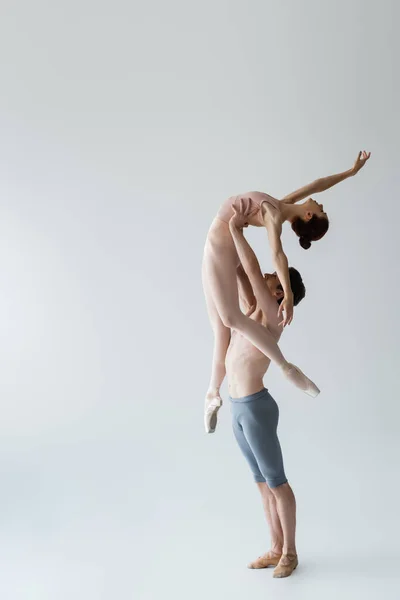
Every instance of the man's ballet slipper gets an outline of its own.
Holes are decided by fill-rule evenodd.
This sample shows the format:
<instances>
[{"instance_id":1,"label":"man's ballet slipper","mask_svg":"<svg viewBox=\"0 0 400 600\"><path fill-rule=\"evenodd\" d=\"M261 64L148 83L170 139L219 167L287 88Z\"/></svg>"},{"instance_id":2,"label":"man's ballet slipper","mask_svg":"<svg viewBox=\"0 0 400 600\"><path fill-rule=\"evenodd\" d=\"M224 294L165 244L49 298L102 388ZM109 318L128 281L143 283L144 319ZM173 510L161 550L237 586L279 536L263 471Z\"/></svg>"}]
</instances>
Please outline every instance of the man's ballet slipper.
<instances>
[{"instance_id":1,"label":"man's ballet slipper","mask_svg":"<svg viewBox=\"0 0 400 600\"><path fill-rule=\"evenodd\" d=\"M295 365L288 363L287 367L283 369L286 376L291 382L308 395L315 398L319 395L320 391L318 387L297 367Z\"/></svg>"},{"instance_id":2,"label":"man's ballet slipper","mask_svg":"<svg viewBox=\"0 0 400 600\"><path fill-rule=\"evenodd\" d=\"M293 555L287 554L282 556L277 566L274 570L273 575L274 578L284 578L290 576L295 569L298 565L298 560L297 555Z\"/></svg>"},{"instance_id":3,"label":"man's ballet slipper","mask_svg":"<svg viewBox=\"0 0 400 600\"><path fill-rule=\"evenodd\" d=\"M280 561L281 555L274 554L270 551L265 554L259 557L248 565L248 569L261 569L271 567L276 567Z\"/></svg>"},{"instance_id":4,"label":"man's ballet slipper","mask_svg":"<svg viewBox=\"0 0 400 600\"><path fill-rule=\"evenodd\" d=\"M217 414L219 410L223 403L221 397L214 397L209 402L206 398L205 406L204 419L204 424L206 433L211 433L215 432L216 427L217 423Z\"/></svg>"}]
</instances>

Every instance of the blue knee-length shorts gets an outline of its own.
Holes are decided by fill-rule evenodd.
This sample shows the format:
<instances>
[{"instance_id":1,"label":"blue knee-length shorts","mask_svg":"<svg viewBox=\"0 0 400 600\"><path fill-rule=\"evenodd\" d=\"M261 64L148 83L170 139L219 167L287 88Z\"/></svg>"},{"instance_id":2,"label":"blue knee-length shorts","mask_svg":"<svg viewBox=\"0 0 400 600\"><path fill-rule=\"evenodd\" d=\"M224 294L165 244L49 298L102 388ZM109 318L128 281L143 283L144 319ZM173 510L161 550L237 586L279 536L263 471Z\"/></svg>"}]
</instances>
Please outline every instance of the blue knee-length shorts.
<instances>
[{"instance_id":1,"label":"blue knee-length shorts","mask_svg":"<svg viewBox=\"0 0 400 600\"><path fill-rule=\"evenodd\" d=\"M277 433L277 429L279 417L279 407L266 388L256 393L242 398L230 398L231 403L232 422L234 434L241 450L249 465L256 482L267 482L268 486L274 488L287 482L284 470L282 453Z\"/></svg>"}]
</instances>

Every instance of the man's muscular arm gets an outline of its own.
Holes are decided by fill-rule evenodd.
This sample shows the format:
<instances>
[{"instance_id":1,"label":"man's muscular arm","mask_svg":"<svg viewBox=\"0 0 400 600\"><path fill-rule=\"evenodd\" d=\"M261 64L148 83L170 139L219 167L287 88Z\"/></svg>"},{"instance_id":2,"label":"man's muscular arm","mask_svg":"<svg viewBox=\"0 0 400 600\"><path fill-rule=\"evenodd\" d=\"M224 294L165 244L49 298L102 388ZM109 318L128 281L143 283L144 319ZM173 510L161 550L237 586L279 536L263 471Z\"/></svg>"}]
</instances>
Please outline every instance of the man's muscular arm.
<instances>
[{"instance_id":1,"label":"man's muscular arm","mask_svg":"<svg viewBox=\"0 0 400 600\"><path fill-rule=\"evenodd\" d=\"M253 313L256 307L256 299L250 282L248 277L241 264L237 268L237 279L239 295L240 304L242 312L249 316Z\"/></svg>"}]
</instances>

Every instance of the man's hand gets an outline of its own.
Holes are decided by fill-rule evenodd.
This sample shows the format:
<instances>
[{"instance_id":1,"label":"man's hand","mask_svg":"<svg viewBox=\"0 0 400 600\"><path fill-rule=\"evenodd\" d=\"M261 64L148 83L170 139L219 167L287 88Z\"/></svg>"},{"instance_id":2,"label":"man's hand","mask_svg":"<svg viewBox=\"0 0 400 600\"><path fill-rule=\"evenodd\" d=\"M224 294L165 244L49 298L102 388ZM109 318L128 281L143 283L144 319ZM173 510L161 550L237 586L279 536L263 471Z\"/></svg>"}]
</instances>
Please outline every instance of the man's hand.
<instances>
[{"instance_id":1,"label":"man's hand","mask_svg":"<svg viewBox=\"0 0 400 600\"><path fill-rule=\"evenodd\" d=\"M240 198L239 208L237 208L232 204L233 214L229 222L230 227L234 227L240 230L241 229L248 226L248 222L252 215L256 213L258 209L258 207L251 209L251 203L250 199Z\"/></svg>"},{"instance_id":2,"label":"man's hand","mask_svg":"<svg viewBox=\"0 0 400 600\"><path fill-rule=\"evenodd\" d=\"M286 293L279 307L278 317L282 317L283 320L279 323L279 326L283 325L284 327L292 322L293 318L293 294L288 295Z\"/></svg>"},{"instance_id":3,"label":"man's hand","mask_svg":"<svg viewBox=\"0 0 400 600\"><path fill-rule=\"evenodd\" d=\"M358 173L358 172L365 164L370 157L371 156L371 152L364 151L360 151L352 169L352 174L354 175Z\"/></svg>"}]
</instances>

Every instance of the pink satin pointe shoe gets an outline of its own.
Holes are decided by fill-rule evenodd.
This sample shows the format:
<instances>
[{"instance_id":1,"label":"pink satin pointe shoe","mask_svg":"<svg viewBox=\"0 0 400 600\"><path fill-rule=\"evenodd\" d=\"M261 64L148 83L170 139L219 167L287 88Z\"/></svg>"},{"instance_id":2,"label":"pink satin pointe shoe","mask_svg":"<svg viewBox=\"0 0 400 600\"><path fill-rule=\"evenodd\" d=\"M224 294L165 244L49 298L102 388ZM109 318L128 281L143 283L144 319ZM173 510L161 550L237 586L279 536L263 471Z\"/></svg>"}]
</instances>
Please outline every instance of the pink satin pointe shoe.
<instances>
[{"instance_id":1,"label":"pink satin pointe shoe","mask_svg":"<svg viewBox=\"0 0 400 600\"><path fill-rule=\"evenodd\" d=\"M318 387L297 367L289 362L283 369L286 376L291 382L308 395L315 398L319 395L320 391Z\"/></svg>"},{"instance_id":2,"label":"pink satin pointe shoe","mask_svg":"<svg viewBox=\"0 0 400 600\"><path fill-rule=\"evenodd\" d=\"M208 400L206 397L205 403L204 420L204 424L206 433L214 433L217 425L217 414L223 402L220 396L216 396Z\"/></svg>"}]
</instances>

